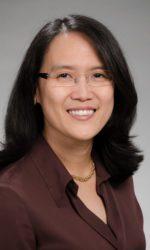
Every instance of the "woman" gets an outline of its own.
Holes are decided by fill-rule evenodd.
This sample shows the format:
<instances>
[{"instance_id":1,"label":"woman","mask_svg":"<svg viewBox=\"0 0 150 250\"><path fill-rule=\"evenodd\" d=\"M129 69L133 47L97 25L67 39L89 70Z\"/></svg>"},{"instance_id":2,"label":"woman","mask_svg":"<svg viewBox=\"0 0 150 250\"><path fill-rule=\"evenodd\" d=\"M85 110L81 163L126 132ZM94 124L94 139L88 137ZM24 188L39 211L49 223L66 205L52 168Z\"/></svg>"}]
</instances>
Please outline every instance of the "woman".
<instances>
[{"instance_id":1,"label":"woman","mask_svg":"<svg viewBox=\"0 0 150 250\"><path fill-rule=\"evenodd\" d=\"M135 117L137 100L135 88L126 62L119 46L112 34L104 25L89 17L76 15L71 15L63 19L58 19L45 25L39 32L29 47L22 64L9 101L5 125L6 141L0 154L1 175L0 180L0 249L16 249L27 250L31 249L50 250L58 249L73 250L82 249L91 250L104 249L108 250L112 249L145 250L145 240L143 230L143 217L134 192L132 176L143 159L138 150L132 143L129 133Z\"/></svg>"}]
</instances>

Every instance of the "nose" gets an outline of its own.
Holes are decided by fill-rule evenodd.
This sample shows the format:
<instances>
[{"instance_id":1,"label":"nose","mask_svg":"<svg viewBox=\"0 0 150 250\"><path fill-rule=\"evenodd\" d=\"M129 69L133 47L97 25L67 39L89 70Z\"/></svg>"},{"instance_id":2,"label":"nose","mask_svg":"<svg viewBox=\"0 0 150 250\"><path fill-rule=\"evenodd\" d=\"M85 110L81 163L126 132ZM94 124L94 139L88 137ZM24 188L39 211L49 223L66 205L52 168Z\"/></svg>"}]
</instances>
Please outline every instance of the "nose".
<instances>
[{"instance_id":1,"label":"nose","mask_svg":"<svg viewBox=\"0 0 150 250\"><path fill-rule=\"evenodd\" d=\"M73 90L71 94L71 98L77 100L79 100L83 102L84 101L90 100L94 97L93 96L92 90L90 85L89 87L87 80L85 76L80 76L76 81L75 86L74 84Z\"/></svg>"}]
</instances>

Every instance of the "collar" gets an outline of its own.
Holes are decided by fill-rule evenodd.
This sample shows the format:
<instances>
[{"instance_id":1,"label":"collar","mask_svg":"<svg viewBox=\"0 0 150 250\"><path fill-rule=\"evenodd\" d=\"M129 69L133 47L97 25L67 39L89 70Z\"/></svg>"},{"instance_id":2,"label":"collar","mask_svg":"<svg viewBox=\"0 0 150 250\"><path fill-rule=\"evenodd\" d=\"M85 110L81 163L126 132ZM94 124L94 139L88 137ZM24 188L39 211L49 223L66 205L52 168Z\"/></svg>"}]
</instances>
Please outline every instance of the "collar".
<instances>
[{"instance_id":1,"label":"collar","mask_svg":"<svg viewBox=\"0 0 150 250\"><path fill-rule=\"evenodd\" d=\"M49 145L44 138L45 137L40 136L37 140L31 151L30 156L42 178L54 199L59 208L63 203L64 198L65 200L66 194L66 189L68 188L75 197L77 195L78 187L76 183L74 182L72 177L63 164ZM97 185L99 185L103 182L109 179L110 175L108 173L104 168L100 162L96 154L93 154L93 158L95 165L96 169L97 181Z\"/></svg>"}]
</instances>

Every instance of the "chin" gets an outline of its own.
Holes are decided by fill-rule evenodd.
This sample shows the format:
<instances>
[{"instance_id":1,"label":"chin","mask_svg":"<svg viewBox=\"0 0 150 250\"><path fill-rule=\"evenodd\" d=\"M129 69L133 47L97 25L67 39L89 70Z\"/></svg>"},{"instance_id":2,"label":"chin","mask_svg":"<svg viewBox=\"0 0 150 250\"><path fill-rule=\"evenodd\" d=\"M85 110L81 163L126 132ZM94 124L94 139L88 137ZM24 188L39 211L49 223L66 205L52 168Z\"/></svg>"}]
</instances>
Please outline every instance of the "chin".
<instances>
[{"instance_id":1,"label":"chin","mask_svg":"<svg viewBox=\"0 0 150 250\"><path fill-rule=\"evenodd\" d=\"M94 133L92 131L90 134L89 130L86 134L86 131L80 131L79 133L79 130L77 135L77 133L75 134L74 134L73 138L79 141L88 141L93 140L93 139L100 131L99 130Z\"/></svg>"}]
</instances>

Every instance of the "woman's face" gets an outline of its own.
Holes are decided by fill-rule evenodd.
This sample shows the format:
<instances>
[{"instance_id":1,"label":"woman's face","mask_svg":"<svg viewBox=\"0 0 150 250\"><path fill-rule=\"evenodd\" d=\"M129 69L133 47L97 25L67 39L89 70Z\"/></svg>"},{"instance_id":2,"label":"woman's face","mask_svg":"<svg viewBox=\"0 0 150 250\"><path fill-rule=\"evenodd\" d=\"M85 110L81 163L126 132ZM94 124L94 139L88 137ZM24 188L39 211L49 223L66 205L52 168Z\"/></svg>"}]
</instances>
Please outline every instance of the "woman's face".
<instances>
[{"instance_id":1,"label":"woman's face","mask_svg":"<svg viewBox=\"0 0 150 250\"><path fill-rule=\"evenodd\" d=\"M45 56L40 72L56 74L59 75L67 72L68 75L61 75L61 77L68 77L70 74L81 75L77 83L72 86L64 86L60 84L57 84L58 79L45 79L39 78L39 82L36 93L36 99L42 108L44 116L44 135L48 138L53 138L56 140L64 140L68 139L78 141L82 141L91 140L104 127L111 115L114 103L114 89L111 81L105 86L90 86L87 82L83 74L89 74L95 68L103 66L94 49L88 40L81 34L77 32L72 32L70 33L65 33L57 35L51 43Z\"/></svg>"}]
</instances>

